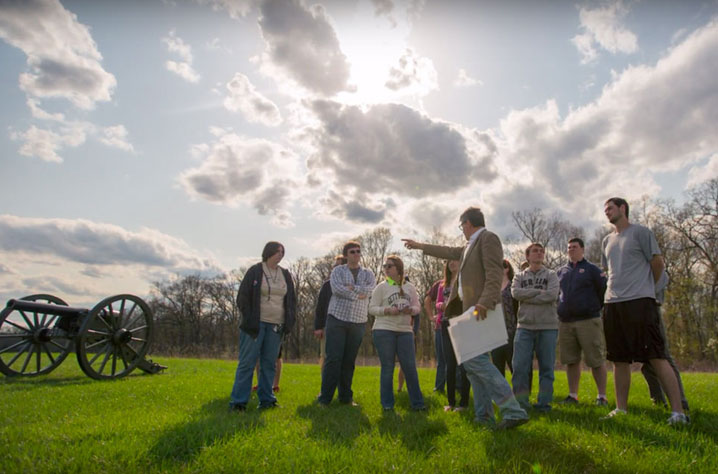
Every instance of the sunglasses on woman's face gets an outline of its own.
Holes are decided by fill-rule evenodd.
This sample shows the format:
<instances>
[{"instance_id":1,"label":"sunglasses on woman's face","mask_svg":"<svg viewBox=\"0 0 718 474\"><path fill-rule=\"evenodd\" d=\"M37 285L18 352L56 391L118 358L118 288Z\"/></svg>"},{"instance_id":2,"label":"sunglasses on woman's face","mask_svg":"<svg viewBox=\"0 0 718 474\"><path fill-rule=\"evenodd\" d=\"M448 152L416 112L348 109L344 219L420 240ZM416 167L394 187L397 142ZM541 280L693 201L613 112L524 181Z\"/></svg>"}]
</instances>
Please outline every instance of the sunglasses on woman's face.
<instances>
[{"instance_id":1,"label":"sunglasses on woman's face","mask_svg":"<svg viewBox=\"0 0 718 474\"><path fill-rule=\"evenodd\" d=\"M361 250L359 249L354 249L352 250L348 250L347 254L360 254L361 252Z\"/></svg>"}]
</instances>

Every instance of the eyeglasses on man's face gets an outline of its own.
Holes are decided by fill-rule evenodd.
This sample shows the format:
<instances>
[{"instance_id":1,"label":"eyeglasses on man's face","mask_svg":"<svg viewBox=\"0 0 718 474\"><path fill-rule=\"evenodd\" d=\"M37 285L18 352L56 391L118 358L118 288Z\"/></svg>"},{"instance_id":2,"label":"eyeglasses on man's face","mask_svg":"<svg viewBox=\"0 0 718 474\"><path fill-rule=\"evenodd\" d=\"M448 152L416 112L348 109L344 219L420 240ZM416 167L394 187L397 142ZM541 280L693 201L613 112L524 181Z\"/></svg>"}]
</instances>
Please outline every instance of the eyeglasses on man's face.
<instances>
[{"instance_id":1,"label":"eyeglasses on man's face","mask_svg":"<svg viewBox=\"0 0 718 474\"><path fill-rule=\"evenodd\" d=\"M468 221L465 220L461 222L458 226L459 230L462 230L463 232L464 226Z\"/></svg>"},{"instance_id":2,"label":"eyeglasses on man's face","mask_svg":"<svg viewBox=\"0 0 718 474\"><path fill-rule=\"evenodd\" d=\"M359 249L352 249L347 251L348 254L361 254L361 250Z\"/></svg>"}]
</instances>

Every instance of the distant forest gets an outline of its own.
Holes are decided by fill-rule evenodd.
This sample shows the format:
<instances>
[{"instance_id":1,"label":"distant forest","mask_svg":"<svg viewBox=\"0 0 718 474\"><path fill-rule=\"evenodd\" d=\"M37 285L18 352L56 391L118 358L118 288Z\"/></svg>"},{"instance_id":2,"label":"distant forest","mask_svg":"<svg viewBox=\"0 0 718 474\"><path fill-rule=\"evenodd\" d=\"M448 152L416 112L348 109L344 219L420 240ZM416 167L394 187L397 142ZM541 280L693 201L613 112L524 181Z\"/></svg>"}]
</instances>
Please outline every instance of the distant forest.
<instances>
[{"instance_id":1,"label":"distant forest","mask_svg":"<svg viewBox=\"0 0 718 474\"><path fill-rule=\"evenodd\" d=\"M718 178L689 189L682 205L670 200L655 201L648 199L630 203L630 222L644 224L653 230L663 253L670 282L663 311L671 352L681 366L708 369L718 367ZM236 294L246 268L241 268L212 278L196 275L180 276L153 284L149 301L155 316L155 334L152 352L156 354L234 358L237 353L240 314L236 305ZM540 209L512 213L512 219L522 238L503 241L506 256L517 269L523 260L523 250L529 242L540 242L546 247L546 266L555 270L567 262L566 251L568 238L580 236L586 243L586 258L599 265L601 239L612 230L608 224L588 236L557 212L549 215ZM321 284L328 278L335 254L341 253L341 241L323 257L298 259L288 267L295 280L298 296L297 324L284 343L283 355L287 360L315 362L319 356L319 343L314 337L314 309ZM393 236L389 228L379 227L356 237L362 243L362 265L372 270L381 282L381 266L387 255L398 254L404 259L407 274L416 287L422 299L432 284L442 276L444 261L431 257L424 257L421 252L392 248ZM422 310L420 329L417 339L417 361L428 364L434 357L432 323ZM463 245L462 240L436 232L422 240L436 244ZM367 330L359 357L371 362L376 356L371 339L371 332Z\"/></svg>"}]
</instances>

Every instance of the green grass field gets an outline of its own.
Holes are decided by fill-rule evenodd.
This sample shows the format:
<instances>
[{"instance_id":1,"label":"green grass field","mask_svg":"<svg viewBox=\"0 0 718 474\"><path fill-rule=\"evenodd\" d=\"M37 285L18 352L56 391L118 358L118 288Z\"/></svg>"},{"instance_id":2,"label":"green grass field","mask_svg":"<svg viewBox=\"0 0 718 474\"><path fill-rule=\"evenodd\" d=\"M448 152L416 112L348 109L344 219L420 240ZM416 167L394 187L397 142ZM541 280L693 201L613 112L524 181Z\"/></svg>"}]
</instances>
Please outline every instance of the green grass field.
<instances>
[{"instance_id":1,"label":"green grass field","mask_svg":"<svg viewBox=\"0 0 718 474\"><path fill-rule=\"evenodd\" d=\"M634 374L629 417L608 421L599 420L609 409L590 405L595 395L589 372L582 375L582 404L575 407L556 406L549 415L533 415L530 423L510 432L490 432L472 423L472 410L461 413L444 413L445 396L431 393L434 371L420 368L420 381L430 410L425 413L410 412L406 392L398 395L396 413L385 415L379 404L379 367L358 367L354 381L355 396L360 408L333 404L326 409L312 404L320 385L318 366L285 364L279 396L280 409L258 412L254 396L246 413L228 413L227 405L236 363L231 361L174 359L158 359L170 368L164 374L151 376L138 371L122 380L99 382L83 376L72 355L52 374L35 378L10 379L0 375L0 472L12 473L49 472L385 472L604 472L609 473L718 472L718 374L685 373L684 381L692 409L692 425L677 429L666 425L667 411L652 406L640 373ZM562 399L567 393L565 373L556 372L555 399ZM611 377L609 373L609 399L613 401Z\"/></svg>"}]
</instances>

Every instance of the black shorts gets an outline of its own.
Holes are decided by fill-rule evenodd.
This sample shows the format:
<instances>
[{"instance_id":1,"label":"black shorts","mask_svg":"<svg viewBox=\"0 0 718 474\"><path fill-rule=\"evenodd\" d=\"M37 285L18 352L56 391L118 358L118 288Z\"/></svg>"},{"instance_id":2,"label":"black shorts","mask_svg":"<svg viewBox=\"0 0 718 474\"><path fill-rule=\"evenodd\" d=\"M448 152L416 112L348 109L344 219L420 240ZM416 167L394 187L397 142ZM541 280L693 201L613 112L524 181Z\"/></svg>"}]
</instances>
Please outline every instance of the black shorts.
<instances>
[{"instance_id":1,"label":"black shorts","mask_svg":"<svg viewBox=\"0 0 718 474\"><path fill-rule=\"evenodd\" d=\"M659 309L654 299L650 298L642 298L634 300L612 303L606 303L604 307L603 319L608 361L625 363L638 362L647 362L651 359L667 359L666 344L661 334Z\"/></svg>"}]
</instances>

